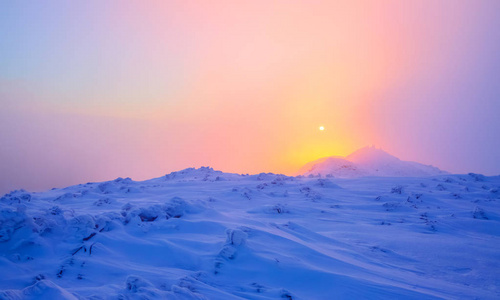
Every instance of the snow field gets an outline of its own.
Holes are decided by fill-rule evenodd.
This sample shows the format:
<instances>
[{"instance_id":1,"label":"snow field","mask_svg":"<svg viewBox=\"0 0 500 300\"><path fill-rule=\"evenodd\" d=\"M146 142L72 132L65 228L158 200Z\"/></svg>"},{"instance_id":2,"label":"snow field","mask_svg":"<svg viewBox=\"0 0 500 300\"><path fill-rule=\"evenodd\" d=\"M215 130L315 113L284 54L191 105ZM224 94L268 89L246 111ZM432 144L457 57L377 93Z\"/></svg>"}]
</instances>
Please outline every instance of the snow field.
<instances>
[{"instance_id":1,"label":"snow field","mask_svg":"<svg viewBox=\"0 0 500 300\"><path fill-rule=\"evenodd\" d=\"M384 299L495 299L500 297L500 225L500 178L474 174L425 177L371 177L352 179L294 177L272 174L245 175L227 174L207 167L174 172L163 177L141 182L121 178L104 183L90 183L39 193L15 191L0 198L0 299L324 299L345 298Z\"/></svg>"}]
</instances>

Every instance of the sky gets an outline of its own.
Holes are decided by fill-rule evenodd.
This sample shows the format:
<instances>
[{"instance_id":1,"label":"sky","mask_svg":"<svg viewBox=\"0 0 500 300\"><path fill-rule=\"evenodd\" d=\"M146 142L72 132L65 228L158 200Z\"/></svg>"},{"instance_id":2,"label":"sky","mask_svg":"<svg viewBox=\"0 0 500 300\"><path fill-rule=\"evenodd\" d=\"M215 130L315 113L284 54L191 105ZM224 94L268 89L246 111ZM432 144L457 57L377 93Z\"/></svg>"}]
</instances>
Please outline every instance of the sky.
<instances>
[{"instance_id":1,"label":"sky","mask_svg":"<svg viewBox=\"0 0 500 300\"><path fill-rule=\"evenodd\" d=\"M189 167L209 166L226 172L247 173L273 172L292 175L305 163L322 157L336 155L344 156L364 146L375 145L402 159L430 164L453 173L475 172L490 175L500 175L500 17L500 0L319 1L312 0L240 1L98 1L19 1L0 1L0 192L21 188L35 191L93 181L109 180L120 176L144 180Z\"/></svg>"}]
</instances>

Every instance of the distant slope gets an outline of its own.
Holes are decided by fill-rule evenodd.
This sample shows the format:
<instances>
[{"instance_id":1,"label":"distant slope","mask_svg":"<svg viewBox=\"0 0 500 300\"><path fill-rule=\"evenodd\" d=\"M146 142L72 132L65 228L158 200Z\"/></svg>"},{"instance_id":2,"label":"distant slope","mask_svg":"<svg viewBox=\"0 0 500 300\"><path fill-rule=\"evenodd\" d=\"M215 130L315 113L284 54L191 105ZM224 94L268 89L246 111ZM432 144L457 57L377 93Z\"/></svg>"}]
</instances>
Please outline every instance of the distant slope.
<instances>
[{"instance_id":1,"label":"distant slope","mask_svg":"<svg viewBox=\"0 0 500 300\"><path fill-rule=\"evenodd\" d=\"M344 178L354 178L366 176L371 176L371 172L344 158L340 157L326 157L309 163L305 165L299 170L298 174L309 175L311 174L315 175L320 174L324 176L330 175L335 177Z\"/></svg>"},{"instance_id":2,"label":"distant slope","mask_svg":"<svg viewBox=\"0 0 500 300\"><path fill-rule=\"evenodd\" d=\"M302 175L316 175L329 176L341 178L355 178L369 176L396 177L422 177L440 175L448 173L430 165L425 165L415 162L403 161L396 157L382 150L372 146L362 148L345 157L327 157L308 163L297 172Z\"/></svg>"}]
</instances>

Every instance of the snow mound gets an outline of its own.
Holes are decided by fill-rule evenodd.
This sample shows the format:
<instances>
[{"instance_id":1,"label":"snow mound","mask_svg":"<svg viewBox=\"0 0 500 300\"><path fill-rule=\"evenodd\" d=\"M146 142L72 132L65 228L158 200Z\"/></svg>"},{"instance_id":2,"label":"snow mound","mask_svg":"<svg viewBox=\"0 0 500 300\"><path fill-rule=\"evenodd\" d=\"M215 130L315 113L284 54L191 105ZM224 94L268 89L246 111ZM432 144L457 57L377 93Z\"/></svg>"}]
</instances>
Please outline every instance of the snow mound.
<instances>
[{"instance_id":1,"label":"snow mound","mask_svg":"<svg viewBox=\"0 0 500 300\"><path fill-rule=\"evenodd\" d=\"M238 174L226 174L220 171L215 170L210 167L203 167L199 168L188 168L180 171L172 172L164 176L165 180L184 181L184 182L189 181L224 181L229 180L234 177L238 177Z\"/></svg>"},{"instance_id":2,"label":"snow mound","mask_svg":"<svg viewBox=\"0 0 500 300\"><path fill-rule=\"evenodd\" d=\"M49 280L41 280L32 285L25 288L21 291L11 290L4 291L0 291L0 299L12 300L25 299L34 299L32 300L41 299L58 299L73 300L77 300L78 298L72 294L68 292L53 282Z\"/></svg>"},{"instance_id":3,"label":"snow mound","mask_svg":"<svg viewBox=\"0 0 500 300\"><path fill-rule=\"evenodd\" d=\"M309 163L300 169L298 173L307 176L321 176L343 178L356 178L370 176L393 177L420 177L433 176L446 174L448 173L435 167L418 163L417 162L403 161L382 150L372 146L363 148L356 151L346 157L326 157Z\"/></svg>"}]
</instances>

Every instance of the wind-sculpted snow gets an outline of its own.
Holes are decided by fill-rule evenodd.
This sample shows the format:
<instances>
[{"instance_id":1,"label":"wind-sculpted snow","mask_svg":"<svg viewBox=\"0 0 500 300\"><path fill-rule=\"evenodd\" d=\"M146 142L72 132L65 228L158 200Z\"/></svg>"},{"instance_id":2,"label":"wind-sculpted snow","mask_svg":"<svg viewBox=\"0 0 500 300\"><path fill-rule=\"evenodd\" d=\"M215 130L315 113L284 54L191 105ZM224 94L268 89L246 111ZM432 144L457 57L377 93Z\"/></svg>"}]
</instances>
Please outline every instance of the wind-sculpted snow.
<instances>
[{"instance_id":1,"label":"wind-sculpted snow","mask_svg":"<svg viewBox=\"0 0 500 300\"><path fill-rule=\"evenodd\" d=\"M141 182L121 178L103 183L90 183L39 193L15 191L0 197L0 299L340 299L496 299L500 297L500 177L487 177L477 174L440 176L420 178L376 178L345 179L310 177L292 177L267 173L252 175L229 174L207 168L181 170L159 178Z\"/></svg>"}]
</instances>

